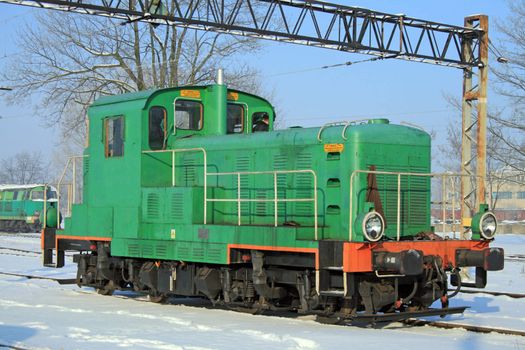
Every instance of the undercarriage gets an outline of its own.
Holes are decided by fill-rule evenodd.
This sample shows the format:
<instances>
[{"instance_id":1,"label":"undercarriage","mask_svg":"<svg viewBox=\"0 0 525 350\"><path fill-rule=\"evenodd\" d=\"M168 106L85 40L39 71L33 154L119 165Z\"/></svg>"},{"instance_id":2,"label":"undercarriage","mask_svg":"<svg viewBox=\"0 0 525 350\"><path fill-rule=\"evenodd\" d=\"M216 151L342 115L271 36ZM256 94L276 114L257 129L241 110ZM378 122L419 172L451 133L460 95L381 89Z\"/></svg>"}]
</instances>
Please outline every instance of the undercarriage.
<instances>
[{"instance_id":1,"label":"undercarriage","mask_svg":"<svg viewBox=\"0 0 525 350\"><path fill-rule=\"evenodd\" d=\"M238 251L239 263L227 265L215 265L169 261L114 257L110 255L109 243L99 242L93 251L75 255L74 260L78 265L77 285L95 288L100 294L109 295L116 290L131 290L149 295L151 302L162 302L172 296L202 297L209 299L213 305L256 312L289 312L318 315L323 322L336 323L371 322L390 321L425 315L443 315L462 312L465 308L448 308L448 300L459 291L462 285L458 282L455 291L449 294L449 274L457 276L459 269L444 270L440 256L423 256L422 270L413 275L394 273L341 273L336 270L324 275L319 273L308 256L290 253L286 255L254 250ZM440 301L442 309L429 308L436 301Z\"/></svg>"}]
</instances>

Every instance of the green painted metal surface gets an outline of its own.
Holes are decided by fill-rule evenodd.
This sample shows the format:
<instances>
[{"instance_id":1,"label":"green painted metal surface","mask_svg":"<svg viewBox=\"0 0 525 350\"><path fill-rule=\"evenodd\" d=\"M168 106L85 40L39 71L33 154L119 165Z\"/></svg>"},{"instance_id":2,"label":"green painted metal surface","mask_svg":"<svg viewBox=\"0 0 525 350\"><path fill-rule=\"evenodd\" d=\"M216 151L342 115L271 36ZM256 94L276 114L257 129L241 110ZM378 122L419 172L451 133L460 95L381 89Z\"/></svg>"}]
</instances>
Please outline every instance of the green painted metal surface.
<instances>
[{"instance_id":1,"label":"green painted metal surface","mask_svg":"<svg viewBox=\"0 0 525 350\"><path fill-rule=\"evenodd\" d=\"M349 240L349 221L366 208L366 190L368 186L366 174L357 175L350 194L350 176L354 170L368 170L372 166L381 171L430 172L430 138L428 134L415 128L390 124L382 119L359 125L326 127L318 141L319 128L301 128L264 132L252 132L252 118L260 112L270 115L269 130L273 129L274 110L266 100L218 85L204 87L173 88L105 98L96 102L90 109L89 147L85 150L84 171L84 204L73 206L72 218L66 220L62 234L70 235L112 238L112 255L216 263L227 263L227 244L275 247L316 248L314 216L318 218L317 239ZM410 235L430 230L430 181L424 178L406 177L402 180L401 235ZM377 174L377 183L387 222L387 236L396 237L397 177ZM149 112L154 107L165 108L166 121L159 129L165 133L164 140L165 150L192 150L173 154L149 149ZM183 130L175 127L176 119L185 117L183 112L175 115L174 107L179 100L196 101L202 103L201 128L197 130ZM123 115L123 156L108 157L106 119ZM228 103L243 106L242 125L237 134L228 134ZM208 177L204 177L204 155L201 149L206 151ZM277 206L277 226L274 197L282 200ZM351 240L363 241L362 235L352 235ZM317 196L317 213L313 201L305 201ZM205 196L212 201L204 205Z\"/></svg>"}]
</instances>

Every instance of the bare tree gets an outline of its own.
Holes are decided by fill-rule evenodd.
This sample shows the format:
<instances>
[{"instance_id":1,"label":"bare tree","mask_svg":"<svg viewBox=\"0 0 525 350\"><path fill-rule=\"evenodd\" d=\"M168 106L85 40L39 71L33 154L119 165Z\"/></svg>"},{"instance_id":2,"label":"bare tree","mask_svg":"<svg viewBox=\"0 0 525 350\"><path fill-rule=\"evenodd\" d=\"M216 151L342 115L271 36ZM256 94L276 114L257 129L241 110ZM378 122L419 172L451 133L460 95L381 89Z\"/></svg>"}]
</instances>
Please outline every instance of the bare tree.
<instances>
[{"instance_id":1,"label":"bare tree","mask_svg":"<svg viewBox=\"0 0 525 350\"><path fill-rule=\"evenodd\" d=\"M492 111L488 113L487 140L487 173L486 182L488 194L497 193L506 183L513 182L519 173L515 168L509 166L509 161L514 157L518 157L517 153L509 150L507 143L501 142L501 138L505 138L509 141L509 136L504 136L504 133L508 133L508 130L504 130L499 126L499 121L504 120L500 111ZM458 121L447 124L446 141L438 146L438 151L439 157L436 162L446 171L457 173L461 172L461 160L462 138L460 124L460 118L461 106L460 101L446 94L445 98L450 105L458 111ZM488 196L491 200L491 208L497 208L498 196ZM472 149L473 155L476 151L476 145L472 144ZM472 186L475 186L476 180L472 178ZM476 167L476 162L474 159L471 166ZM456 187L459 188L459 181Z\"/></svg>"},{"instance_id":2,"label":"bare tree","mask_svg":"<svg viewBox=\"0 0 525 350\"><path fill-rule=\"evenodd\" d=\"M499 144L501 151L494 154L495 158L516 173L525 175L525 30L525 0L516 0L509 3L511 15L503 22L496 24L503 37L496 45L495 53L500 55L498 62L508 62L504 64L493 63L491 71L495 77L494 84L498 93L508 98L508 108L498 113L490 116L491 123L489 131Z\"/></svg>"},{"instance_id":3,"label":"bare tree","mask_svg":"<svg viewBox=\"0 0 525 350\"><path fill-rule=\"evenodd\" d=\"M153 88L203 84L213 82L218 67L226 68L226 79L231 86L258 93L257 72L248 66L242 58L257 51L260 44L253 39L167 26L158 26L137 22L124 25L119 21L91 16L46 12L36 14L36 23L27 24L17 38L21 54L4 67L0 78L15 90L5 97L19 104L21 98L27 98L37 93L42 97L35 107L46 112L45 121L50 125L60 125L66 138L85 133L85 116L87 107L99 96L123 93ZM170 14L175 10L175 2L167 1L165 10ZM136 6L136 0L129 0L130 10Z\"/></svg>"},{"instance_id":4,"label":"bare tree","mask_svg":"<svg viewBox=\"0 0 525 350\"><path fill-rule=\"evenodd\" d=\"M1 165L0 170L0 183L15 184L23 184L42 183L49 180L47 176L48 165L42 161L42 155L38 152L31 153L25 152L21 152L11 157L4 159L0 162Z\"/></svg>"}]
</instances>

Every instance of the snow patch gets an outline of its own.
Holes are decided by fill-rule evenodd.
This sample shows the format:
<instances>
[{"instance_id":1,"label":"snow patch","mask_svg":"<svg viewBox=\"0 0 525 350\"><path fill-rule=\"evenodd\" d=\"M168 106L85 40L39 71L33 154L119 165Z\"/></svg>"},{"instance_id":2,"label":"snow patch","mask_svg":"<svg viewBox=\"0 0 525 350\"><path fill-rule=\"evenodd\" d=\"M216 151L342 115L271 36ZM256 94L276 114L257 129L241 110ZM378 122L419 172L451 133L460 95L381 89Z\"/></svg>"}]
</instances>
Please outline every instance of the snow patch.
<instances>
[{"instance_id":1,"label":"snow patch","mask_svg":"<svg viewBox=\"0 0 525 350\"><path fill-rule=\"evenodd\" d=\"M284 343L282 346L288 349L319 349L319 344L312 340L303 338L296 337L286 334L280 336L274 333L263 332L256 330L236 330L235 333L246 335L261 340L279 343Z\"/></svg>"},{"instance_id":2,"label":"snow patch","mask_svg":"<svg viewBox=\"0 0 525 350\"><path fill-rule=\"evenodd\" d=\"M21 325L29 328L41 330L45 330L49 329L49 326L47 324L40 322L29 322L25 323L22 323Z\"/></svg>"}]
</instances>

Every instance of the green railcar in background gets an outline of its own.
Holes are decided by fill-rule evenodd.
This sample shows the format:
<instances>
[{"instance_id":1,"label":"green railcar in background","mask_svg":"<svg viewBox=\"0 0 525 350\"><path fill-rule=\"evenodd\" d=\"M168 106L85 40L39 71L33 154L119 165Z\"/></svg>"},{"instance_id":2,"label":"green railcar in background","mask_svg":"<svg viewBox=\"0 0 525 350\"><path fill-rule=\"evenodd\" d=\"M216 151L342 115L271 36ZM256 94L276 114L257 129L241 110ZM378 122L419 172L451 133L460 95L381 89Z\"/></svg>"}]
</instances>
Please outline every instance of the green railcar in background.
<instances>
[{"instance_id":1,"label":"green railcar in background","mask_svg":"<svg viewBox=\"0 0 525 350\"><path fill-rule=\"evenodd\" d=\"M47 218L47 224L52 227L56 227L57 223L56 209L57 203L57 190L52 186L41 184L29 184L25 185L0 185L0 231L9 232L39 232L42 230L44 212L46 212ZM47 194L43 193L47 188Z\"/></svg>"},{"instance_id":2,"label":"green railcar in background","mask_svg":"<svg viewBox=\"0 0 525 350\"><path fill-rule=\"evenodd\" d=\"M259 309L294 310L300 312L318 312L343 318L354 318L357 313L397 315L406 310L432 314L429 308L434 301L441 300L444 308L438 314L459 311L448 309L448 272L456 275L461 267L476 266L479 270L478 286L486 282L486 271L503 269L503 249L489 247L496 230L495 217L483 207L473 223L471 240L444 240L433 233L430 218L431 196L431 139L429 134L417 128L392 124L384 119L329 124L322 127L274 130L275 111L271 104L263 98L218 85L169 88L100 98L89 109L89 141L83 155L83 202L72 206L72 213L61 228L45 228L43 241L44 264L60 268L65 263L64 251L77 251L74 260L78 265L77 284L96 288L100 293L110 294L115 290L141 290L157 302L170 295L205 296L215 303Z\"/></svg>"}]
</instances>

